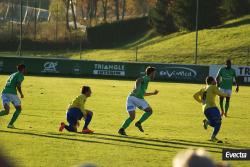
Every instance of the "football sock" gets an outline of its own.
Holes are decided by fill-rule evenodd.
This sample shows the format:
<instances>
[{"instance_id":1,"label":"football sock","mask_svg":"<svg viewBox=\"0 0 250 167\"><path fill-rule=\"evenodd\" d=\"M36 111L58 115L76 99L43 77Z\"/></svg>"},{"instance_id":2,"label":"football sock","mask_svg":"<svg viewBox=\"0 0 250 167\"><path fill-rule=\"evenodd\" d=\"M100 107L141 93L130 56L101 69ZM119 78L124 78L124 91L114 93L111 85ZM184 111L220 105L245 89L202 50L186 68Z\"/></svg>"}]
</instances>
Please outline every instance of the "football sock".
<instances>
[{"instance_id":1,"label":"football sock","mask_svg":"<svg viewBox=\"0 0 250 167\"><path fill-rule=\"evenodd\" d=\"M219 123L215 125L214 128L212 135L211 139L212 138L215 138L219 131L221 126L221 123Z\"/></svg>"},{"instance_id":2,"label":"football sock","mask_svg":"<svg viewBox=\"0 0 250 167\"><path fill-rule=\"evenodd\" d=\"M10 122L9 121L9 125L13 125L14 123L17 119L21 112L21 110L17 109L14 113Z\"/></svg>"},{"instance_id":3,"label":"football sock","mask_svg":"<svg viewBox=\"0 0 250 167\"><path fill-rule=\"evenodd\" d=\"M229 107L229 102L226 102L225 105L225 111L227 114Z\"/></svg>"},{"instance_id":4,"label":"football sock","mask_svg":"<svg viewBox=\"0 0 250 167\"><path fill-rule=\"evenodd\" d=\"M220 105L221 111L224 111L223 101L220 101Z\"/></svg>"},{"instance_id":5,"label":"football sock","mask_svg":"<svg viewBox=\"0 0 250 167\"><path fill-rule=\"evenodd\" d=\"M145 112L141 117L139 121L138 122L142 123L149 118L152 113L153 112Z\"/></svg>"},{"instance_id":6,"label":"football sock","mask_svg":"<svg viewBox=\"0 0 250 167\"><path fill-rule=\"evenodd\" d=\"M128 117L124 123L123 123L122 127L124 130L130 125L133 120L129 117L129 119Z\"/></svg>"},{"instance_id":7,"label":"football sock","mask_svg":"<svg viewBox=\"0 0 250 167\"><path fill-rule=\"evenodd\" d=\"M87 129L90 122L91 122L92 117L93 116L88 114L85 120L85 123L83 129Z\"/></svg>"},{"instance_id":8,"label":"football sock","mask_svg":"<svg viewBox=\"0 0 250 167\"><path fill-rule=\"evenodd\" d=\"M0 116L3 116L8 114L8 112L4 110L3 110L1 111L0 112Z\"/></svg>"}]
</instances>

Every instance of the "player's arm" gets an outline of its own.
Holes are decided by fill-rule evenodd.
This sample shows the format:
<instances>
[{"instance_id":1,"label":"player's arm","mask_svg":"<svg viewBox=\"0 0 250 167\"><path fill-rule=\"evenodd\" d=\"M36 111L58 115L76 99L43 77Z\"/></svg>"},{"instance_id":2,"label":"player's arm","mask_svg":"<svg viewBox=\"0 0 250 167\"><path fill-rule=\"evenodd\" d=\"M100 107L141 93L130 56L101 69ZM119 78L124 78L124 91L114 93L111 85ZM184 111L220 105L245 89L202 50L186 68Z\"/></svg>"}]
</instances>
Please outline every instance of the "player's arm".
<instances>
[{"instance_id":1,"label":"player's arm","mask_svg":"<svg viewBox=\"0 0 250 167\"><path fill-rule=\"evenodd\" d=\"M144 94L144 96L147 96L156 95L160 92L157 90L153 91L155 92L149 92Z\"/></svg>"},{"instance_id":2,"label":"player's arm","mask_svg":"<svg viewBox=\"0 0 250 167\"><path fill-rule=\"evenodd\" d=\"M22 92L21 83L20 81L17 85L17 89L22 99L23 97L24 99L24 96Z\"/></svg>"},{"instance_id":3,"label":"player's arm","mask_svg":"<svg viewBox=\"0 0 250 167\"><path fill-rule=\"evenodd\" d=\"M219 87L220 86L221 76L221 69L220 69L217 74L216 78L217 86Z\"/></svg>"},{"instance_id":4,"label":"player's arm","mask_svg":"<svg viewBox=\"0 0 250 167\"><path fill-rule=\"evenodd\" d=\"M85 105L85 101L84 98L78 98L80 105L80 109L83 114L83 115L85 118L87 114L86 113L84 105Z\"/></svg>"},{"instance_id":5,"label":"player's arm","mask_svg":"<svg viewBox=\"0 0 250 167\"><path fill-rule=\"evenodd\" d=\"M137 78L139 79L136 79L134 86L133 93L135 93L135 95L140 88L143 81L142 78Z\"/></svg>"},{"instance_id":6,"label":"player's arm","mask_svg":"<svg viewBox=\"0 0 250 167\"><path fill-rule=\"evenodd\" d=\"M238 78L236 74L236 73L235 71L234 80L235 78L236 91L237 93L239 90L239 85L238 82L239 84Z\"/></svg>"},{"instance_id":7,"label":"player's arm","mask_svg":"<svg viewBox=\"0 0 250 167\"><path fill-rule=\"evenodd\" d=\"M142 82L142 78L138 78L136 81L134 89L137 90L139 88L140 88Z\"/></svg>"},{"instance_id":8,"label":"player's arm","mask_svg":"<svg viewBox=\"0 0 250 167\"><path fill-rule=\"evenodd\" d=\"M193 95L193 97L198 103L202 103L202 90L201 90L197 92Z\"/></svg>"},{"instance_id":9,"label":"player's arm","mask_svg":"<svg viewBox=\"0 0 250 167\"><path fill-rule=\"evenodd\" d=\"M229 95L219 90L218 87L215 86L214 89L214 93L219 96L222 97L228 97Z\"/></svg>"}]
</instances>

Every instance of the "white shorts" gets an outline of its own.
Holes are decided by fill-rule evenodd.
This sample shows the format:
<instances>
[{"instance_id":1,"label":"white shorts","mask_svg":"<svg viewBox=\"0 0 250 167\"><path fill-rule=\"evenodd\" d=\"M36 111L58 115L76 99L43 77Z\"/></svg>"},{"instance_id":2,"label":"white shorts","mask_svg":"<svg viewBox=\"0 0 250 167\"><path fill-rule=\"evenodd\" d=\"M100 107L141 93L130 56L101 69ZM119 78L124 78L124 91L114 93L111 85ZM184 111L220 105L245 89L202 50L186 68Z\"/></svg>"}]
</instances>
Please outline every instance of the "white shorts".
<instances>
[{"instance_id":1,"label":"white shorts","mask_svg":"<svg viewBox=\"0 0 250 167\"><path fill-rule=\"evenodd\" d=\"M10 102L15 106L21 106L21 101L17 95L11 94L3 94L1 95L2 101L2 103L3 105L8 104L8 106Z\"/></svg>"},{"instance_id":2,"label":"white shorts","mask_svg":"<svg viewBox=\"0 0 250 167\"><path fill-rule=\"evenodd\" d=\"M126 108L127 112L135 111L136 109L136 107L142 110L144 110L149 107L149 104L143 99L138 98L133 96L129 96L127 97Z\"/></svg>"},{"instance_id":3,"label":"white shorts","mask_svg":"<svg viewBox=\"0 0 250 167\"><path fill-rule=\"evenodd\" d=\"M219 88L219 90L223 92L224 93L225 93L229 95L229 97L231 97L232 91L231 89L227 89Z\"/></svg>"}]
</instances>

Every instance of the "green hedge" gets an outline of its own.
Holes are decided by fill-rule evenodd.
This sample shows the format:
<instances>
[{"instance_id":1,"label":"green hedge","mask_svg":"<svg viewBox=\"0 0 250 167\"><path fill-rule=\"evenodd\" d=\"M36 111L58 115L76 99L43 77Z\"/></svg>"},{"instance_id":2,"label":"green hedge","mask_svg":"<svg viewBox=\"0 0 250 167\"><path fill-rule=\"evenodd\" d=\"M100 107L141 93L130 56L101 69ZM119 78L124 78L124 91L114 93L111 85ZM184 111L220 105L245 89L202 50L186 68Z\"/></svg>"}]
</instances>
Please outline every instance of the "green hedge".
<instances>
[{"instance_id":1,"label":"green hedge","mask_svg":"<svg viewBox=\"0 0 250 167\"><path fill-rule=\"evenodd\" d=\"M87 28L87 38L93 48L107 48L114 47L133 39L138 35L146 32L149 28L148 17L143 17L141 18L131 19L123 21L118 21L111 23L106 23L93 27L91 27Z\"/></svg>"}]
</instances>

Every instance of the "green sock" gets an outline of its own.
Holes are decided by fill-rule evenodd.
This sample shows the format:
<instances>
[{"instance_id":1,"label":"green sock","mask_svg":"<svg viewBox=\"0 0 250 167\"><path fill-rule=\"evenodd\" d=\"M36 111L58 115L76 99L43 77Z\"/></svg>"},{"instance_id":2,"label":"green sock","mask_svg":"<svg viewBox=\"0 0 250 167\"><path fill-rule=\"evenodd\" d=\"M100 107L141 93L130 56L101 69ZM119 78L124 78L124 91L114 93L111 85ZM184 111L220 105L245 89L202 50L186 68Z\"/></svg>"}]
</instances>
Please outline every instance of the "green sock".
<instances>
[{"instance_id":1,"label":"green sock","mask_svg":"<svg viewBox=\"0 0 250 167\"><path fill-rule=\"evenodd\" d=\"M225 113L227 113L229 108L229 102L226 102L225 105Z\"/></svg>"},{"instance_id":2,"label":"green sock","mask_svg":"<svg viewBox=\"0 0 250 167\"><path fill-rule=\"evenodd\" d=\"M133 120L129 117L129 119L128 117L124 123L123 123L122 127L124 130L130 125Z\"/></svg>"},{"instance_id":3,"label":"green sock","mask_svg":"<svg viewBox=\"0 0 250 167\"><path fill-rule=\"evenodd\" d=\"M142 116L138 122L142 123L149 118L152 113L153 112L145 112Z\"/></svg>"},{"instance_id":4,"label":"green sock","mask_svg":"<svg viewBox=\"0 0 250 167\"><path fill-rule=\"evenodd\" d=\"M224 101L220 101L220 105L221 111L224 111L223 102Z\"/></svg>"},{"instance_id":5,"label":"green sock","mask_svg":"<svg viewBox=\"0 0 250 167\"><path fill-rule=\"evenodd\" d=\"M3 110L1 111L0 112L0 116L3 116L8 114L8 112L4 110Z\"/></svg>"},{"instance_id":6,"label":"green sock","mask_svg":"<svg viewBox=\"0 0 250 167\"><path fill-rule=\"evenodd\" d=\"M16 110L13 115L11 121L10 120L9 125L13 125L14 123L17 119L21 112L21 110Z\"/></svg>"}]
</instances>

